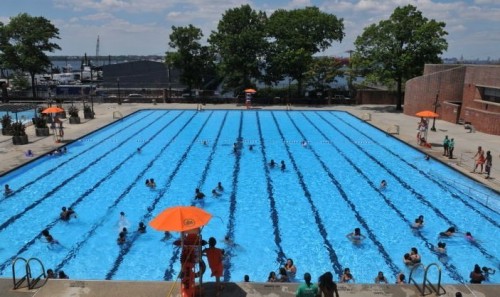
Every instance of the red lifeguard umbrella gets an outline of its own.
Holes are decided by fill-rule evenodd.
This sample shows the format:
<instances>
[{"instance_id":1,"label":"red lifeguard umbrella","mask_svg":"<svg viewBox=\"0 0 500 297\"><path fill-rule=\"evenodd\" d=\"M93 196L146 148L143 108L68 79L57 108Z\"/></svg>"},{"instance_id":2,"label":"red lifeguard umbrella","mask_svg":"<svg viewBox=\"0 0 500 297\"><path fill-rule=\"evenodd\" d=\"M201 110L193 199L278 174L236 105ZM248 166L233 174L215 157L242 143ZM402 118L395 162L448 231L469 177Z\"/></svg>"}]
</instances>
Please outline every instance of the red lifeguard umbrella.
<instances>
[{"instance_id":1,"label":"red lifeguard umbrella","mask_svg":"<svg viewBox=\"0 0 500 297\"><path fill-rule=\"evenodd\" d=\"M431 111L425 110L423 111L419 111L421 112L416 113L416 116L426 118L435 118L440 116L436 113Z\"/></svg>"},{"instance_id":2,"label":"red lifeguard umbrella","mask_svg":"<svg viewBox=\"0 0 500 297\"><path fill-rule=\"evenodd\" d=\"M64 109L57 107L50 107L45 109L40 113L46 113L44 114L52 113L56 113L63 112L64 110Z\"/></svg>"},{"instance_id":3,"label":"red lifeguard umbrella","mask_svg":"<svg viewBox=\"0 0 500 297\"><path fill-rule=\"evenodd\" d=\"M193 229L201 227L207 224L212 217L212 215L204 210L200 208L192 206L177 206L168 208L163 211L148 224L156 230L165 231L173 231L182 232Z\"/></svg>"},{"instance_id":4,"label":"red lifeguard umbrella","mask_svg":"<svg viewBox=\"0 0 500 297\"><path fill-rule=\"evenodd\" d=\"M255 89L249 88L250 89L245 89L244 92L247 93L253 94L257 92Z\"/></svg>"}]
</instances>

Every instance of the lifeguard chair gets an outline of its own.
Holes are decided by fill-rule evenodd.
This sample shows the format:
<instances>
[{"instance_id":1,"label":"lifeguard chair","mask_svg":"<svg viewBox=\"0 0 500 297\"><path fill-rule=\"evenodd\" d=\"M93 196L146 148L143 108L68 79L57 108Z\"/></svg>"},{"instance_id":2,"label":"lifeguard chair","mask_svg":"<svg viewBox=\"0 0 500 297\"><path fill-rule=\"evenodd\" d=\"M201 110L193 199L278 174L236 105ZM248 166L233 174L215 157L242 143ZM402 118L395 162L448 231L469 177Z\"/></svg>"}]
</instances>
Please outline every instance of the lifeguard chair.
<instances>
[{"instance_id":1,"label":"lifeguard chair","mask_svg":"<svg viewBox=\"0 0 500 297\"><path fill-rule=\"evenodd\" d=\"M202 285L202 276L206 269L206 264L202 261L201 256L202 246L206 243L201 239L200 229L198 228L182 232L180 240L173 243L181 246L181 297L192 297L196 296L196 278L199 278L199 284L200 290Z\"/></svg>"}]
</instances>

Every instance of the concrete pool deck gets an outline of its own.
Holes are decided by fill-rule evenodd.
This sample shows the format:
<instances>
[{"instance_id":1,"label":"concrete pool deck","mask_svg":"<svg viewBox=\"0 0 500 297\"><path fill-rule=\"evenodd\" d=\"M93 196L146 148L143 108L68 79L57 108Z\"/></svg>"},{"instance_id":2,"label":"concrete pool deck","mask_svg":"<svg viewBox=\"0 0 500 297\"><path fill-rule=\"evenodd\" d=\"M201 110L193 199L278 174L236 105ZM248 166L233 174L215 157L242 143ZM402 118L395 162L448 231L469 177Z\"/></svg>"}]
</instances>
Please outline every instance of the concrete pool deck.
<instances>
[{"instance_id":1,"label":"concrete pool deck","mask_svg":"<svg viewBox=\"0 0 500 297\"><path fill-rule=\"evenodd\" d=\"M480 132L470 133L461 126L436 119L436 132L429 132L427 141L433 145L430 149L419 146L416 141L417 125L419 118L405 115L400 112L395 112L393 106L363 105L359 106L327 106L321 107L293 106L292 110L339 110L346 111L391 134L402 141L447 164L466 175L499 192L500 188L500 136L489 135ZM195 104L149 104L125 103L121 105L113 104L94 104L95 119L89 120L82 119L82 124L70 125L67 119L63 120L65 136L63 143L56 143L53 135L46 137L36 137L33 125L26 128L30 144L14 147L10 136L0 136L0 175L32 160L24 155L28 149L32 150L36 157L111 123L118 120L112 116L116 112L126 116L140 109L195 109L199 106ZM12 279L0 279L0 296L54 296L166 296L170 288L170 282L131 282L71 280L52 280L40 289L28 291L18 290L12 291ZM228 285L222 296L294 296L296 284L239 283ZM339 285L340 296L383 296L406 297L420 295L415 286L381 286L360 284L360 285ZM479 145L486 151L491 151L493 159L492 179L486 179L484 174L471 173L474 162L472 158ZM500 296L500 286L494 285L471 286L474 295L462 285L445 286L448 296L453 296L458 289L466 296ZM442 155L442 141L445 135L455 139L455 158L450 160ZM206 110L218 109L245 110L245 107L234 104L208 105L201 106ZM488 199L488 203L500 204L498 195L484 197L478 192L479 199ZM256 109L287 110L286 106L255 106ZM179 296L178 285L174 290L172 296ZM210 283L205 292L210 293ZM214 294L204 294L210 296Z\"/></svg>"}]
</instances>

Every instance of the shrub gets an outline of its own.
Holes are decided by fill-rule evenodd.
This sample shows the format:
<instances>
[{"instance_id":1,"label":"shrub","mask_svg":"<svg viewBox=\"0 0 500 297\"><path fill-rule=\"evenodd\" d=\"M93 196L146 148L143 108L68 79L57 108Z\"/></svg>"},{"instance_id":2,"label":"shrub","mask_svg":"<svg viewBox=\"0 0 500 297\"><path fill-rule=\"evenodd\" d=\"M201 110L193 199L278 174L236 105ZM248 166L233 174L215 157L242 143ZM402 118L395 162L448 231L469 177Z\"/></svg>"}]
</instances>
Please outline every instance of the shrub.
<instances>
[{"instance_id":1,"label":"shrub","mask_svg":"<svg viewBox=\"0 0 500 297\"><path fill-rule=\"evenodd\" d=\"M68 110L68 112L71 118L72 117L79 117L78 112L79 112L78 108L74 106L70 106Z\"/></svg>"},{"instance_id":2,"label":"shrub","mask_svg":"<svg viewBox=\"0 0 500 297\"><path fill-rule=\"evenodd\" d=\"M5 129L9 129L11 128L12 120L10 115L6 114L2 117L1 124L2 122L2 128Z\"/></svg>"},{"instance_id":3,"label":"shrub","mask_svg":"<svg viewBox=\"0 0 500 297\"><path fill-rule=\"evenodd\" d=\"M36 128L48 128L47 124L47 120L43 117L36 117L38 118L34 118L34 124Z\"/></svg>"},{"instance_id":4,"label":"shrub","mask_svg":"<svg viewBox=\"0 0 500 297\"><path fill-rule=\"evenodd\" d=\"M11 126L12 135L15 136L24 136L26 135L25 130L25 125L21 122L13 122Z\"/></svg>"}]
</instances>

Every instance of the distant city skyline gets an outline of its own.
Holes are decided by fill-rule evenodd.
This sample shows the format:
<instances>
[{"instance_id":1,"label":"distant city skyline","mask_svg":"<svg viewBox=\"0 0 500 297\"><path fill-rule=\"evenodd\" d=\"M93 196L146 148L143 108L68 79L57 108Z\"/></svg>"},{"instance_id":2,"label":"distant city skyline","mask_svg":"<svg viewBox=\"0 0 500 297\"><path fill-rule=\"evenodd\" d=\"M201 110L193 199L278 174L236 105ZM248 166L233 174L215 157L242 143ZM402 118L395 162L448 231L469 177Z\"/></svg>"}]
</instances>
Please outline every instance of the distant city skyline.
<instances>
[{"instance_id":1,"label":"distant city skyline","mask_svg":"<svg viewBox=\"0 0 500 297\"><path fill-rule=\"evenodd\" d=\"M230 0L74 0L2 0L2 9L0 13L0 22L8 23L10 18L22 13L27 13L33 16L43 16L52 22L60 31L60 40L56 40L63 50L48 55L75 56L95 56L97 37L100 37L99 56L134 55L162 55L169 50L168 43L172 26L186 26L191 24L202 29L204 35L203 42L208 38L211 32L215 30L219 21L226 10L248 4L255 10L265 11L269 17L276 9L294 9L309 6L317 6L324 12L333 14L344 20L346 38L340 43L336 42L321 55L348 56L347 51L354 49L353 41L362 33L364 28L383 19L387 19L397 6L411 4L417 7L425 17L446 23L448 49L441 57L469 60L500 60L500 0L494 0L321 0L256 0L252 1Z\"/></svg>"}]
</instances>

